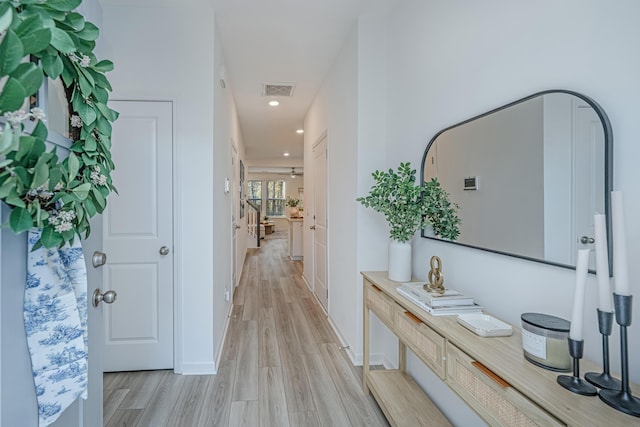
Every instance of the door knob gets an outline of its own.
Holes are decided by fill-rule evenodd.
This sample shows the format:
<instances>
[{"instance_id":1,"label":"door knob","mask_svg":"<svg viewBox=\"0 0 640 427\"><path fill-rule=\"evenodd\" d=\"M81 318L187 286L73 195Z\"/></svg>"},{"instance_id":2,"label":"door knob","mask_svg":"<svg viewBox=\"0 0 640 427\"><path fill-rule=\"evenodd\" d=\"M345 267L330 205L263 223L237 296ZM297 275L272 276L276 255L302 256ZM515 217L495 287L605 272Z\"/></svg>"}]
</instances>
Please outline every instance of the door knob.
<instances>
[{"instance_id":1,"label":"door knob","mask_svg":"<svg viewBox=\"0 0 640 427\"><path fill-rule=\"evenodd\" d=\"M94 307L97 307L103 300L107 304L111 304L117 299L117 294L114 290L110 290L102 294L100 288L96 288L93 294L93 298L92 302Z\"/></svg>"},{"instance_id":2,"label":"door knob","mask_svg":"<svg viewBox=\"0 0 640 427\"><path fill-rule=\"evenodd\" d=\"M313 225L308 228L311 230L315 230L316 229L315 225Z\"/></svg>"},{"instance_id":3,"label":"door knob","mask_svg":"<svg viewBox=\"0 0 640 427\"><path fill-rule=\"evenodd\" d=\"M235 225L235 229L239 229L242 227L239 225Z\"/></svg>"},{"instance_id":4,"label":"door knob","mask_svg":"<svg viewBox=\"0 0 640 427\"><path fill-rule=\"evenodd\" d=\"M106 264L107 260L107 255L104 253L99 251L95 251L92 257L92 264L94 268L97 268Z\"/></svg>"},{"instance_id":5,"label":"door knob","mask_svg":"<svg viewBox=\"0 0 640 427\"><path fill-rule=\"evenodd\" d=\"M580 241L580 243L585 244L592 244L595 242L594 238L593 238L586 236L581 236Z\"/></svg>"},{"instance_id":6,"label":"door knob","mask_svg":"<svg viewBox=\"0 0 640 427\"><path fill-rule=\"evenodd\" d=\"M164 256L169 254L170 251L168 247L166 246L162 246L159 251L160 254Z\"/></svg>"}]
</instances>

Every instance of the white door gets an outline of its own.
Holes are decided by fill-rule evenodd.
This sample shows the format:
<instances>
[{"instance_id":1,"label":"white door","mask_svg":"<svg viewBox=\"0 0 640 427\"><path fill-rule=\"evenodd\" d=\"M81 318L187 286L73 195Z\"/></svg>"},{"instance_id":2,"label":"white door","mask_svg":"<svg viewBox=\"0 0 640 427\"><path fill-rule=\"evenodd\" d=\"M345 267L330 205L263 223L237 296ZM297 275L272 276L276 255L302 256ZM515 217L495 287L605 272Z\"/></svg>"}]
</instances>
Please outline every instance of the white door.
<instances>
[{"instance_id":1,"label":"white door","mask_svg":"<svg viewBox=\"0 0 640 427\"><path fill-rule=\"evenodd\" d=\"M23 308L25 281L27 269L26 255L27 251L27 241L26 234L17 235L5 228L0 233L0 332L0 410L0 426L38 426L38 413L36 395L31 364L24 327ZM88 300L87 322L88 330L88 400L78 399L61 414L51 427L88 427L103 426L103 392L101 356L100 351L102 340L102 304L95 309ZM92 236L82 243L87 271L87 290L89 301L94 290L102 286L101 268L94 268L91 261L93 253L101 248L100 218L93 218L92 223ZM2 222L7 220L9 212L6 206L2 206Z\"/></svg>"},{"instance_id":2,"label":"white door","mask_svg":"<svg viewBox=\"0 0 640 427\"><path fill-rule=\"evenodd\" d=\"M88 399L84 401L80 400L80 408L83 419L84 426L103 426L103 364L101 348L103 340L103 312L105 304L101 303L95 308L92 303L94 291L98 290L103 294L103 272L106 267L99 262L93 262L94 255L99 255L104 252L102 229L102 218L98 216L91 219L91 236L82 243L87 270L88 300L87 318L89 355L88 370ZM109 261L109 255L105 253L107 264ZM61 424L61 426L69 426L69 424Z\"/></svg>"},{"instance_id":3,"label":"white door","mask_svg":"<svg viewBox=\"0 0 640 427\"><path fill-rule=\"evenodd\" d=\"M109 262L105 269L105 289L117 291L118 296L116 302L105 308L104 337L104 371L123 371L173 368L173 251L172 102L115 101L109 105L121 114L114 124L112 138L112 157L117 166L113 174L113 181L119 192L110 199L104 215L104 247L109 256Z\"/></svg>"},{"instance_id":4,"label":"white door","mask_svg":"<svg viewBox=\"0 0 640 427\"><path fill-rule=\"evenodd\" d=\"M238 246L237 241L237 232L241 227L239 221L239 206L241 195L241 185L239 177L240 173L239 172L237 148L232 139L231 144L232 151L231 166L232 173L231 186L231 225L232 263L231 267L232 277L232 281L227 292L230 292L229 297L230 298L237 283L237 274L238 270L237 263L238 256L237 255Z\"/></svg>"},{"instance_id":5,"label":"white door","mask_svg":"<svg viewBox=\"0 0 640 427\"><path fill-rule=\"evenodd\" d=\"M597 211L604 213L605 182L604 171L604 132L600 119L592 108L587 104L581 101L575 103L574 112L573 165L575 165L573 181L575 198L573 210L574 216L574 227L572 241L576 243L576 248L573 252L573 262L575 266L577 249L594 247L594 243L582 243L582 237L593 238L594 234L594 218L593 213ZM589 268L595 269L595 258L592 251Z\"/></svg>"},{"instance_id":6,"label":"white door","mask_svg":"<svg viewBox=\"0 0 640 427\"><path fill-rule=\"evenodd\" d=\"M313 148L314 192L314 207L313 218L314 222L313 243L314 262L313 283L314 292L320 302L327 311L328 307L328 286L327 239L328 235L327 206L327 139L325 135Z\"/></svg>"}]
</instances>

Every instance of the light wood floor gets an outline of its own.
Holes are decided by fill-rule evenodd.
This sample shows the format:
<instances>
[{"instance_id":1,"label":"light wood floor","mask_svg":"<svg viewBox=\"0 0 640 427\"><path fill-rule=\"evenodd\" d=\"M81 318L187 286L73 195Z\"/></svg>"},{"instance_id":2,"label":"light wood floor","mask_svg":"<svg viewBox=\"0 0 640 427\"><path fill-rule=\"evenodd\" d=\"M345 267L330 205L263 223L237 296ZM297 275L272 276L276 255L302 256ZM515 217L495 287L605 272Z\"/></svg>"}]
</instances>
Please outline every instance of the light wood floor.
<instances>
[{"instance_id":1,"label":"light wood floor","mask_svg":"<svg viewBox=\"0 0 640 427\"><path fill-rule=\"evenodd\" d=\"M287 255L287 239L264 240L263 247L248 254L239 286L236 290L229 328L218 372L216 376L176 376L170 371L155 371L111 373L104 374L104 418L106 426L181 426L267 426L271 427L298 426L388 426L387 422L371 396L364 396L361 387L361 372L350 363L319 305L301 279L302 263L290 261Z\"/></svg>"}]
</instances>

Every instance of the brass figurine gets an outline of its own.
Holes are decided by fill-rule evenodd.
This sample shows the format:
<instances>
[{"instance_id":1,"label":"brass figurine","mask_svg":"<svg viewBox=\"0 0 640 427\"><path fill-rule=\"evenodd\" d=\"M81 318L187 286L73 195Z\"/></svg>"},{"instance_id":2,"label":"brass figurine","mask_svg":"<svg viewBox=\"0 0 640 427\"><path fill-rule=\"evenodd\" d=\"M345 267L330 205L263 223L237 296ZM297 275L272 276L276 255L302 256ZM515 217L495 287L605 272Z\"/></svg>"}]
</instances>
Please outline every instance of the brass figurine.
<instances>
[{"instance_id":1,"label":"brass figurine","mask_svg":"<svg viewBox=\"0 0 640 427\"><path fill-rule=\"evenodd\" d=\"M425 290L431 293L444 294L445 290L444 284L444 276L442 272L442 263L441 259L437 256L432 256L430 260L430 266L431 268L428 274L428 278L429 284L425 284L423 287Z\"/></svg>"}]
</instances>

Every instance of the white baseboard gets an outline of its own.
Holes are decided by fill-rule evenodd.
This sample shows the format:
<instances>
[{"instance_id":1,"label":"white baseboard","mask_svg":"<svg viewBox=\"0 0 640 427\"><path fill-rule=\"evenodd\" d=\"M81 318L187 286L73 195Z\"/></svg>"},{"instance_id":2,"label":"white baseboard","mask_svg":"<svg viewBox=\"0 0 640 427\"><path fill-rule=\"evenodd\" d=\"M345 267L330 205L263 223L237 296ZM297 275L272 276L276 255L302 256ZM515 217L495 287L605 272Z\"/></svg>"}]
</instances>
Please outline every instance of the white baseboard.
<instances>
[{"instance_id":1,"label":"white baseboard","mask_svg":"<svg viewBox=\"0 0 640 427\"><path fill-rule=\"evenodd\" d=\"M346 342L335 325L330 316L328 316L328 320L330 325L337 336L341 346L346 352L351 362L355 366L363 366L363 354L361 353L355 354L353 350ZM383 354L375 353L369 354L369 361L370 365L383 365L387 369L396 369L397 367Z\"/></svg>"},{"instance_id":2,"label":"white baseboard","mask_svg":"<svg viewBox=\"0 0 640 427\"><path fill-rule=\"evenodd\" d=\"M302 276L301 274L302 279L307 286L309 290L313 293L313 291L310 283L307 279L303 273Z\"/></svg>"},{"instance_id":3,"label":"white baseboard","mask_svg":"<svg viewBox=\"0 0 640 427\"><path fill-rule=\"evenodd\" d=\"M231 313L233 308L233 304L230 304L224 327L224 332L218 347L218 352L214 362L188 363L183 363L179 371L177 369L175 373L183 375L215 375L217 372L217 366L219 366L226 337L229 327Z\"/></svg>"},{"instance_id":4,"label":"white baseboard","mask_svg":"<svg viewBox=\"0 0 640 427\"><path fill-rule=\"evenodd\" d=\"M356 360L357 362L356 356L353 350L350 345L348 345L338 329L332 319L330 315L327 318L331 327L337 336L341 346L345 351L350 360L353 365L357 366ZM362 359L362 356L359 358Z\"/></svg>"},{"instance_id":5,"label":"white baseboard","mask_svg":"<svg viewBox=\"0 0 640 427\"><path fill-rule=\"evenodd\" d=\"M379 353L373 353L369 355L369 365L383 365L387 369L396 369L397 367L387 358L385 354ZM363 354L359 353L352 359L354 366L363 366Z\"/></svg>"},{"instance_id":6,"label":"white baseboard","mask_svg":"<svg viewBox=\"0 0 640 427\"><path fill-rule=\"evenodd\" d=\"M218 352L216 356L214 368L220 365L220 362L224 348L224 343L226 342L226 338L229 328L230 321L231 315L233 308L233 303L231 303L225 320L225 326L224 324L223 334L218 346Z\"/></svg>"},{"instance_id":7,"label":"white baseboard","mask_svg":"<svg viewBox=\"0 0 640 427\"><path fill-rule=\"evenodd\" d=\"M181 372L176 372L182 375L214 375L217 373L216 368L216 364L212 362L204 362L200 363L183 363Z\"/></svg>"}]
</instances>

